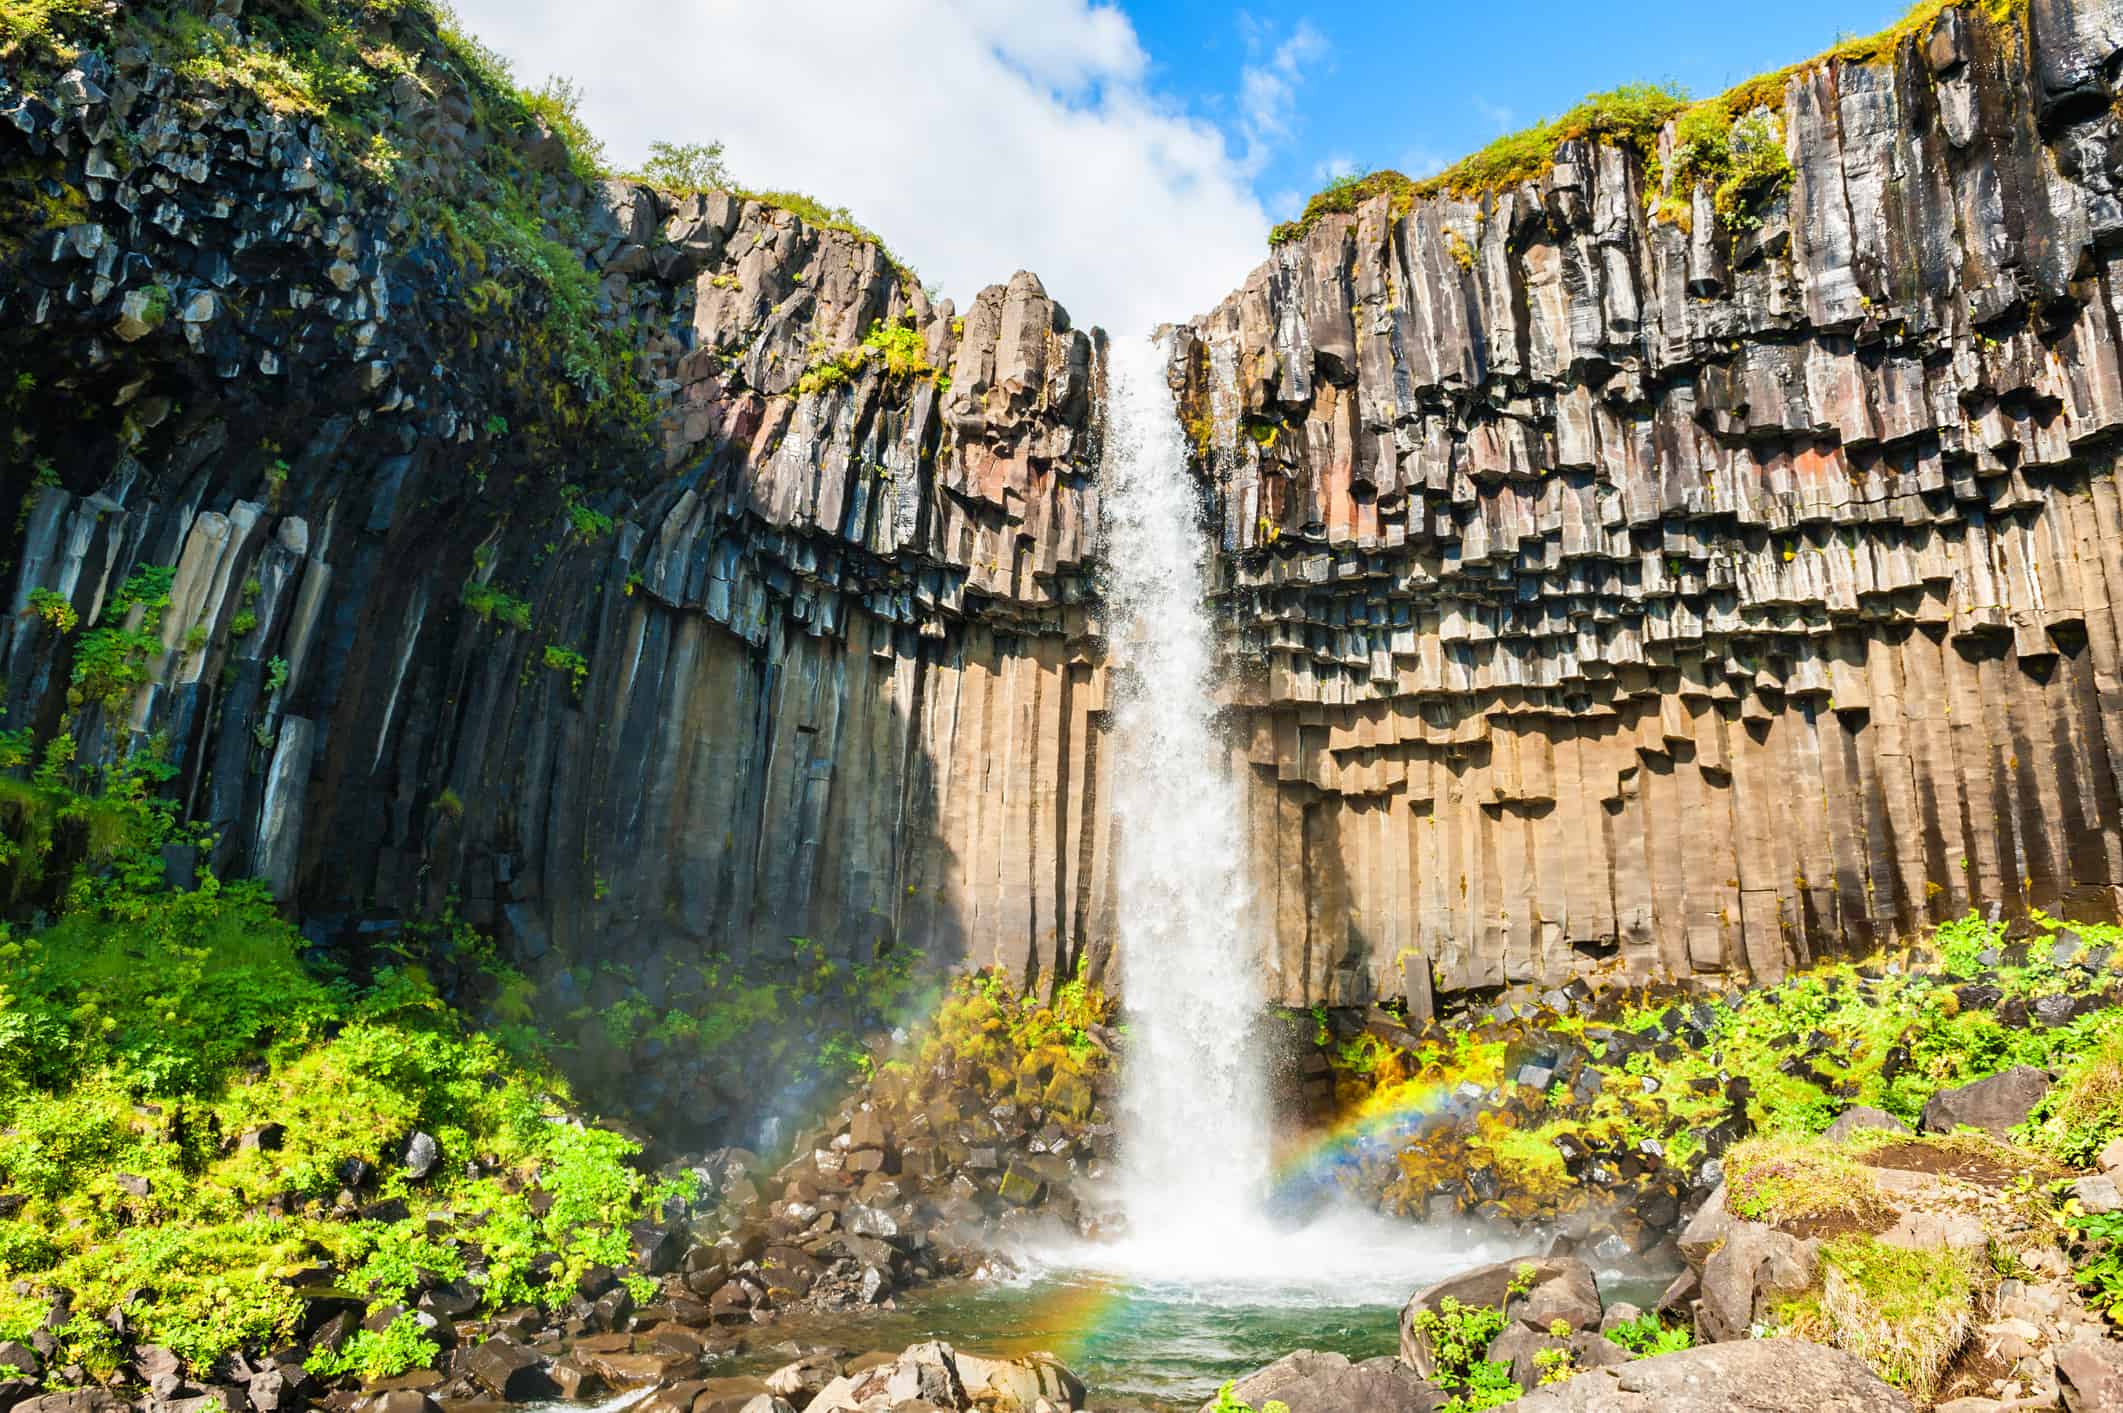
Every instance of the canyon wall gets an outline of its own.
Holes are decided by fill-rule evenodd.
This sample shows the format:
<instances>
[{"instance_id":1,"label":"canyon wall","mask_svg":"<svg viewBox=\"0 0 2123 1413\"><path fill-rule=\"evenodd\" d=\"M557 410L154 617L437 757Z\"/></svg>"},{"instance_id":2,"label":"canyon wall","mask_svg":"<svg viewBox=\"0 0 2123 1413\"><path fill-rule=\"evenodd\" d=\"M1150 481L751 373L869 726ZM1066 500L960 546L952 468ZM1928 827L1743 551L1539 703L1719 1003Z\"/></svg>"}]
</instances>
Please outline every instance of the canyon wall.
<instances>
[{"instance_id":1,"label":"canyon wall","mask_svg":"<svg viewBox=\"0 0 2123 1413\"><path fill-rule=\"evenodd\" d=\"M1971 6L1944 11L1864 62L1824 61L1769 87L1792 177L1761 209L1722 222L1709 188L1659 189L1663 165L1593 141L1566 144L1546 174L1475 198L1386 190L1297 234L1218 309L1183 330L1174 365L1222 540L1222 607L1236 641L1235 766L1247 783L1268 964L1284 1002L1358 1004L1395 995L1427 1014L1436 991L1556 984L1587 968L1771 978L1818 955L1858 951L1978 905L2113 918L2123 901L2123 695L2118 686L2123 570L2116 432L2122 427L2123 129L2114 107L2123 4L2043 0L1995 25Z\"/></svg>"},{"instance_id":2,"label":"canyon wall","mask_svg":"<svg viewBox=\"0 0 2123 1413\"><path fill-rule=\"evenodd\" d=\"M415 919L454 915L492 932L587 1053L607 1047L615 1007L685 1010L721 967L786 964L791 936L857 962L890 942L1047 981L1106 955L1113 909L1095 560L1104 350L1023 273L954 310L839 214L791 196L677 195L598 175L422 8L350 9L333 71L366 75L366 100L337 108L253 58L302 52L303 5L218 0L174 32L121 15L77 55L0 80L0 512L13 524L0 725L38 752L71 741L78 772L156 745L219 873L260 875L325 945L358 951ZM1561 983L1578 974L1769 977L1819 954L1860 950L1977 904L2113 917L2123 903L2122 521L2115 432L2123 420L2123 129L2112 107L2123 3L2040 3L2005 23L1950 9L1866 61L1824 61L1769 87L1792 179L1737 224L1624 146L1570 142L1542 175L1477 196L1393 191L1306 225L1219 308L1177 332L1172 370L1220 548L1218 605L1232 642L1232 767L1246 785L1256 926L1277 1001L1347 1005ZM733 1083L636 1050L604 1056L657 1110L742 1104Z\"/></svg>"},{"instance_id":3,"label":"canyon wall","mask_svg":"<svg viewBox=\"0 0 2123 1413\"><path fill-rule=\"evenodd\" d=\"M77 772L154 744L177 770L167 788L218 836L212 867L263 878L323 944L356 948L446 911L493 932L540 988L542 1017L600 1046L614 1005L684 1008L713 969L789 960L791 936L857 962L894 940L946 962L1066 972L1099 929L1109 849L1096 803L1101 679L1088 585L1103 348L1023 273L954 310L837 217L714 191L684 198L579 172L563 140L436 35L423 7L359 18L383 97L367 147L279 92L230 78L279 7L221 3L199 50L224 61L214 73L124 27L55 75L0 87L0 405L5 408L10 617L0 638L5 728L74 741ZM694 1118L715 1104L673 1080Z\"/></svg>"}]
</instances>

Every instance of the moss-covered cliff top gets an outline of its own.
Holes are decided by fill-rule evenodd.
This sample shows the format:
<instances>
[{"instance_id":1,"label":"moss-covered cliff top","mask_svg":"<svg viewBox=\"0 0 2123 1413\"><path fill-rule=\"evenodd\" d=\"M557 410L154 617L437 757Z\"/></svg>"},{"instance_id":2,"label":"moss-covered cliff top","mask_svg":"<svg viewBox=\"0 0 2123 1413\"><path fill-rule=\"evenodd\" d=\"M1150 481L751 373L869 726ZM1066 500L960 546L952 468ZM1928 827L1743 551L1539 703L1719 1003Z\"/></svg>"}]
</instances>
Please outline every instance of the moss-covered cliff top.
<instances>
[{"instance_id":1,"label":"moss-covered cliff top","mask_svg":"<svg viewBox=\"0 0 2123 1413\"><path fill-rule=\"evenodd\" d=\"M1434 175L1417 180L1391 168L1340 178L1313 196L1298 218L1275 225L1269 236L1271 246L1301 238L1327 216L1352 213L1377 195L1391 194L1395 216L1404 215L1416 198L1438 195L1476 198L1546 174L1564 144L1590 140L1634 151L1648 164L1657 162L1660 135L1671 123L1677 133L1671 176L1677 186L1701 177L1720 187L1730 177L1734 127L1759 110L1780 114L1787 85L1794 76L1828 62L1868 63L1888 60L1904 41L1924 33L1944 11L1960 6L1998 26L2023 24L2028 0L1920 0L1899 22L1873 35L1844 40L1822 54L1745 81L1717 96L1697 101L1678 86L1636 82L1589 96L1563 113L1497 139ZM1744 190L1721 191L1720 209L1725 212ZM1746 133L1742 129L1740 162L1746 164Z\"/></svg>"}]
</instances>

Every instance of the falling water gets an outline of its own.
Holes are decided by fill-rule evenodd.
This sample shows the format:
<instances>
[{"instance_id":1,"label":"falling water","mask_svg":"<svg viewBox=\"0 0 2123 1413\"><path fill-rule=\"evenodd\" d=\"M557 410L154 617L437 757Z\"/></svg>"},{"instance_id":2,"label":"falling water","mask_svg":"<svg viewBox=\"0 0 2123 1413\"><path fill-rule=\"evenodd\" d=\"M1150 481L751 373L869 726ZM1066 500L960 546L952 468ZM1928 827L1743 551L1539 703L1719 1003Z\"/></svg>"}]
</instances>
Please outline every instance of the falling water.
<instances>
[{"instance_id":1,"label":"falling water","mask_svg":"<svg viewBox=\"0 0 2123 1413\"><path fill-rule=\"evenodd\" d=\"M1166 350L1159 341L1116 340L1109 362L1110 434L1104 469L1104 589L1116 672L1112 743L1120 951L1129 1024L1124 1111L1124 1198L1134 1236L1180 1256L1226 1243L1236 1229L1258 1223L1269 1172L1268 1117L1260 1063L1247 1035L1263 1008L1247 881L1240 863L1240 802L1214 722L1216 640L1205 600L1213 541L1200 527L1201 502L1166 380Z\"/></svg>"},{"instance_id":2,"label":"falling water","mask_svg":"<svg viewBox=\"0 0 2123 1413\"><path fill-rule=\"evenodd\" d=\"M1331 1205L1295 1231L1269 1218L1271 1143L1265 1077L1254 1031L1264 1009L1260 936L1242 852L1242 801L1216 721L1217 638L1206 603L1214 542L1201 523L1202 501L1166 379L1166 348L1151 340L1118 340L1108 366L1109 441L1103 470L1104 576L1115 697L1111 738L1120 950L1127 1022L1121 1179L1129 1231L1124 1241L1043 1253L1042 1265L1118 1277L1140 1295L1179 1307L1230 1303L1236 1289L1261 1307L1331 1306L1369 1300L1396 1305L1414 1285L1485 1257L1483 1244L1466 1234L1386 1221L1374 1213Z\"/></svg>"}]
</instances>

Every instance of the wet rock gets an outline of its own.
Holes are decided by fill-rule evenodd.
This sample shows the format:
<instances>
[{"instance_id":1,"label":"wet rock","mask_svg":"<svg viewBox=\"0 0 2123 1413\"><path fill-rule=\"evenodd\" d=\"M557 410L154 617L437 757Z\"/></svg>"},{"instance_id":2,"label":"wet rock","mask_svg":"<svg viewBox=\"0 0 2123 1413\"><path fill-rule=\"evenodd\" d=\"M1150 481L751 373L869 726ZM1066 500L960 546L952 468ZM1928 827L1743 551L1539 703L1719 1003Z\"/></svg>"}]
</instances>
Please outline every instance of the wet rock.
<instances>
[{"instance_id":1,"label":"wet rock","mask_svg":"<svg viewBox=\"0 0 2123 1413\"><path fill-rule=\"evenodd\" d=\"M1863 1361L1843 1351L1794 1339L1771 1339L1706 1346L1592 1371L1556 1385L1533 1389L1513 1406L1522 1413L1794 1413L1912 1413L1908 1397L1879 1379Z\"/></svg>"},{"instance_id":2,"label":"wet rock","mask_svg":"<svg viewBox=\"0 0 2123 1413\"><path fill-rule=\"evenodd\" d=\"M1273 1400L1305 1413L1434 1413L1445 1401L1444 1392L1397 1360L1383 1357L1354 1363L1342 1354L1299 1350L1236 1382L1233 1397L1259 1411ZM1214 1407L1214 1400L1203 1405L1203 1413Z\"/></svg>"},{"instance_id":3,"label":"wet rock","mask_svg":"<svg viewBox=\"0 0 2123 1413\"><path fill-rule=\"evenodd\" d=\"M507 1402L520 1403L554 1396L556 1387L547 1370L545 1358L506 1335L496 1335L470 1349L463 1358L461 1368L494 1396Z\"/></svg>"},{"instance_id":4,"label":"wet rock","mask_svg":"<svg viewBox=\"0 0 2123 1413\"><path fill-rule=\"evenodd\" d=\"M768 1392L805 1407L819 1391L841 1376L842 1370L838 1360L828 1353L822 1351L810 1353L777 1369L765 1378Z\"/></svg>"},{"instance_id":5,"label":"wet rock","mask_svg":"<svg viewBox=\"0 0 2123 1413\"><path fill-rule=\"evenodd\" d=\"M1076 1377L1047 1355L1001 1360L959 1353L946 1343L933 1342L912 1346L898 1356L883 1356L886 1362L851 1361L847 1373L822 1388L804 1413L884 1413L914 1399L944 1410L966 1410L975 1407L1032 1410L1042 1398L1051 1407L1062 1410L1080 1409L1084 1390Z\"/></svg>"},{"instance_id":6,"label":"wet rock","mask_svg":"<svg viewBox=\"0 0 2123 1413\"><path fill-rule=\"evenodd\" d=\"M1400 1320L1400 1358L1425 1379L1434 1372L1434 1355L1427 1338L1417 1329L1414 1318L1418 1310L1437 1311L1448 1296L1463 1305L1498 1307L1514 1319L1520 1319L1528 1304L1526 1293L1557 1282L1549 1301L1559 1307L1568 1304L1574 1309L1584 1289L1593 1289L1593 1301L1588 1324L1597 1325L1599 1317L1597 1293L1591 1270L1585 1263L1567 1257L1508 1261L1483 1266L1416 1291L1404 1307ZM1511 1294L1515 1285L1521 1293Z\"/></svg>"},{"instance_id":7,"label":"wet rock","mask_svg":"<svg viewBox=\"0 0 2123 1413\"><path fill-rule=\"evenodd\" d=\"M2020 1123L2051 1086L2051 1079L2045 1072L2028 1066L2019 1066L1990 1077L1936 1093L1923 1109L1920 1126L1924 1133L1950 1133L1959 1128L1974 1128L2002 1141L2009 1141L2009 1130Z\"/></svg>"}]
</instances>

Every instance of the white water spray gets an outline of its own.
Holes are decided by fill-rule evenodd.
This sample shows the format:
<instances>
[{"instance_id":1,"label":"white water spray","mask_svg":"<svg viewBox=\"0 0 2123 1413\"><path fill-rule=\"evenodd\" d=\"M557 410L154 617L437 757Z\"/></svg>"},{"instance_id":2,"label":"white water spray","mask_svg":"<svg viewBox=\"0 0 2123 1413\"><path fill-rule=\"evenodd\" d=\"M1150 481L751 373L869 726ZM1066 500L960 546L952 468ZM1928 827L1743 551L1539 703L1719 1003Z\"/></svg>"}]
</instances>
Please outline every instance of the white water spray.
<instances>
[{"instance_id":1,"label":"white water spray","mask_svg":"<svg viewBox=\"0 0 2123 1413\"><path fill-rule=\"evenodd\" d=\"M1201 504L1166 377L1167 350L1159 341L1122 339L1111 345L1108 367L1109 439L1103 467L1104 574L1114 698L1111 777L1117 830L1118 940L1128 1027L1124 1073L1122 1187L1130 1234L1119 1243L1063 1247L1034 1257L1044 1267L1093 1271L1180 1303L1250 1302L1269 1305L1398 1304L1413 1287L1463 1265L1502 1255L1468 1233L1419 1227L1344 1207L1329 1208L1300 1230L1280 1226L1268 1217L1271 1145L1265 1075L1252 1033L1264 1007L1258 923L1243 861L1242 798L1216 724L1217 637L1207 603L1214 543L1200 523Z\"/></svg>"},{"instance_id":2,"label":"white water spray","mask_svg":"<svg viewBox=\"0 0 2123 1413\"><path fill-rule=\"evenodd\" d=\"M1200 500L1166 380L1166 348L1145 338L1114 342L1109 361L1109 440L1104 461L1104 586L1114 673L1112 776L1117 830L1118 940L1129 1024L1124 1107L1124 1197L1134 1238L1178 1253L1216 1248L1238 1225L1258 1222L1269 1174L1268 1117L1260 1065L1247 1036L1263 1005L1239 835L1241 805L1215 725L1216 638L1206 605L1212 541L1200 528Z\"/></svg>"}]
</instances>

